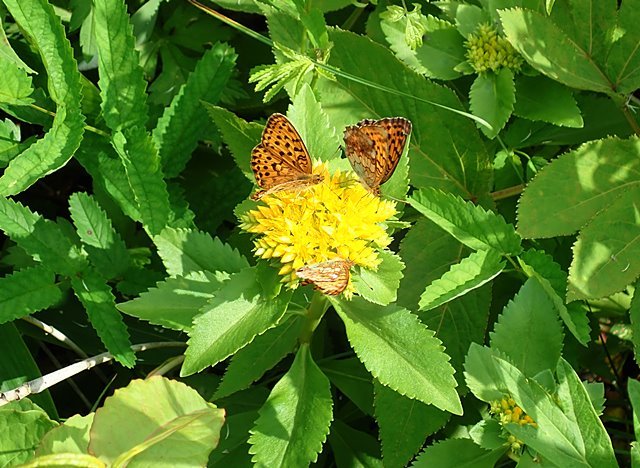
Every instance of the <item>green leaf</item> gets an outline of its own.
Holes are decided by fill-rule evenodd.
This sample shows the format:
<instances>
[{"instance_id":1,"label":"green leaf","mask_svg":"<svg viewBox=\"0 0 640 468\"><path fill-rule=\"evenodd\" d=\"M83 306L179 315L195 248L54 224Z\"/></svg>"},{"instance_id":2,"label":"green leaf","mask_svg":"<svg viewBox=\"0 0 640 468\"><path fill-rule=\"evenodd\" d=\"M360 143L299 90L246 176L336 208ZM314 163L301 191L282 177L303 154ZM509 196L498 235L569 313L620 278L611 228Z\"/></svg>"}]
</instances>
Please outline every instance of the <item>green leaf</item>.
<instances>
[{"instance_id":1,"label":"green leaf","mask_svg":"<svg viewBox=\"0 0 640 468\"><path fill-rule=\"evenodd\" d=\"M632 341L634 349L634 354L636 362L640 362L640 288L637 283L636 286L629 310L629 313L632 330ZM639 407L638 406L640 412L640 405Z\"/></svg>"},{"instance_id":2,"label":"green leaf","mask_svg":"<svg viewBox=\"0 0 640 468\"><path fill-rule=\"evenodd\" d=\"M216 272L223 271L230 273L237 273L248 266L247 260L237 250L204 232L185 229L166 228L158 235L152 238L158 249L158 253L161 258L169 275L174 276L185 275L191 272L204 271Z\"/></svg>"},{"instance_id":3,"label":"green leaf","mask_svg":"<svg viewBox=\"0 0 640 468\"><path fill-rule=\"evenodd\" d=\"M4 59L14 63L20 68L30 74L36 73L33 69L28 66L16 53L13 49L5 33L5 29L2 24L4 17L0 21L0 60Z\"/></svg>"},{"instance_id":4,"label":"green leaf","mask_svg":"<svg viewBox=\"0 0 640 468\"><path fill-rule=\"evenodd\" d=\"M356 430L346 424L340 420L335 420L331 426L331 431L328 438L335 460L336 466L350 466L366 468L382 468L383 464L380 458L380 449L378 441L369 434L371 433Z\"/></svg>"},{"instance_id":5,"label":"green leaf","mask_svg":"<svg viewBox=\"0 0 640 468\"><path fill-rule=\"evenodd\" d=\"M202 108L201 100L214 104L219 101L221 95L231 75L237 56L229 46L225 44L218 43L206 51L185 83L173 99L170 106L166 107L153 132L153 139L158 151L162 163L164 175L169 178L177 176L184 168L202 134L202 129L207 126L208 119Z\"/></svg>"},{"instance_id":6,"label":"green leaf","mask_svg":"<svg viewBox=\"0 0 640 468\"><path fill-rule=\"evenodd\" d=\"M125 367L133 367L135 363L135 356L131 348L128 330L120 314L115 306L115 298L110 287L103 278L97 273L88 270L83 273L82 277L72 277L71 284L75 294L85 308L90 321L107 350Z\"/></svg>"},{"instance_id":7,"label":"green leaf","mask_svg":"<svg viewBox=\"0 0 640 468\"><path fill-rule=\"evenodd\" d=\"M520 199L518 213L518 232L525 238L549 237L572 234L583 227L590 219L613 204L622 194L635 192L640 185L640 140L634 137L627 140L612 138L586 143L575 150L560 156L540 171L527 187ZM598 174L598 184L593 183L593 174ZM548 206L554 206L551 216ZM619 171L622 166L625 170Z\"/></svg>"},{"instance_id":8,"label":"green leaf","mask_svg":"<svg viewBox=\"0 0 640 468\"><path fill-rule=\"evenodd\" d=\"M323 360L320 367L323 372L337 389L348 398L366 415L373 415L374 389L372 377L360 361L356 358L341 359Z\"/></svg>"},{"instance_id":9,"label":"green leaf","mask_svg":"<svg viewBox=\"0 0 640 468\"><path fill-rule=\"evenodd\" d=\"M79 249L65 234L59 225L32 212L21 204L12 200L0 197L0 229L12 240L21 247L30 255L44 264L55 272L71 276L86 268L86 261Z\"/></svg>"},{"instance_id":10,"label":"green leaf","mask_svg":"<svg viewBox=\"0 0 640 468\"><path fill-rule=\"evenodd\" d=\"M275 326L285 312L291 295L290 290L277 294L281 285L275 270L269 278L262 277L252 266L234 274L223 286L211 301L201 309L201 315L195 317L181 373L184 377L216 364L234 353L249 343L258 335Z\"/></svg>"},{"instance_id":11,"label":"green leaf","mask_svg":"<svg viewBox=\"0 0 640 468\"><path fill-rule=\"evenodd\" d=\"M414 194L408 200L409 204L417 210L461 242L474 250L484 250L491 248L505 255L516 255L522 251L521 241L513 226L507 223L501 215L490 212L481 207L465 201L454 195L431 189L422 189Z\"/></svg>"},{"instance_id":12,"label":"green leaf","mask_svg":"<svg viewBox=\"0 0 640 468\"><path fill-rule=\"evenodd\" d=\"M537 70L553 79L573 88L609 93L613 93L612 85L591 55L591 51L586 49L575 41L562 30L550 19L536 12L526 9L514 8L499 11L499 15L507 38L516 50Z\"/></svg>"},{"instance_id":13,"label":"green leaf","mask_svg":"<svg viewBox=\"0 0 640 468\"><path fill-rule=\"evenodd\" d=\"M420 455L412 465L412 467L417 468L437 466L444 468L454 468L462 466L466 468L493 468L504 453L504 449L500 449L492 451L487 450L479 446L469 439L458 439L452 438L437 443L426 448L424 452Z\"/></svg>"},{"instance_id":14,"label":"green leaf","mask_svg":"<svg viewBox=\"0 0 640 468\"><path fill-rule=\"evenodd\" d=\"M70 213L81 241L85 244L84 248L89 255L89 259L96 269L107 279L114 278L122 274L129 266L130 259L129 254L123 241L113 228L111 221L94 198L86 193L76 193L69 198Z\"/></svg>"},{"instance_id":15,"label":"green leaf","mask_svg":"<svg viewBox=\"0 0 640 468\"><path fill-rule=\"evenodd\" d=\"M298 316L293 316L276 326L255 337L253 341L240 350L234 355L216 392L214 399L219 399L249 387L253 382L259 379L285 357L294 350L304 321Z\"/></svg>"},{"instance_id":16,"label":"green leaf","mask_svg":"<svg viewBox=\"0 0 640 468\"><path fill-rule=\"evenodd\" d=\"M48 432L42 439L36 450L36 456L41 456L49 454L64 453L87 454L90 436L90 429L93 422L95 413L90 413L85 416L76 414L67 419L64 423Z\"/></svg>"},{"instance_id":17,"label":"green leaf","mask_svg":"<svg viewBox=\"0 0 640 468\"><path fill-rule=\"evenodd\" d=\"M191 329L193 320L199 312L223 285L223 279L212 273L204 272L193 272L186 277L179 276L157 283L156 287L150 289L134 299L117 305L119 310L129 315L172 329L186 331Z\"/></svg>"},{"instance_id":18,"label":"green leaf","mask_svg":"<svg viewBox=\"0 0 640 468\"><path fill-rule=\"evenodd\" d=\"M580 111L570 89L545 77L539 76L532 77L520 75L516 78L516 100L513 113L521 117L536 121L537 120L568 127L581 128L584 124Z\"/></svg>"},{"instance_id":19,"label":"green leaf","mask_svg":"<svg viewBox=\"0 0 640 468\"><path fill-rule=\"evenodd\" d=\"M0 167L5 167L9 162L33 143L34 139L33 137L21 142L20 129L14 122L8 119L0 120Z\"/></svg>"},{"instance_id":20,"label":"green leaf","mask_svg":"<svg viewBox=\"0 0 640 468\"><path fill-rule=\"evenodd\" d=\"M28 97L33 93L32 81L25 71L14 62L3 55L0 55L0 67L3 71L3 81L0 85L0 104L21 105L27 105L34 101Z\"/></svg>"},{"instance_id":21,"label":"green leaf","mask_svg":"<svg viewBox=\"0 0 640 468\"><path fill-rule=\"evenodd\" d=\"M390 466L405 466L409 461L420 449L429 435L433 434L443 427L449 419L450 414L416 400L405 397L380 384L376 383L375 388L375 415L379 428L379 436L382 443L382 452L385 465Z\"/></svg>"},{"instance_id":22,"label":"green leaf","mask_svg":"<svg viewBox=\"0 0 640 468\"><path fill-rule=\"evenodd\" d=\"M638 50L640 39L637 26L640 18L636 2L628 0L622 3L616 17L618 21L616 32L620 35L608 51L605 68L608 76L613 78L613 88L619 93L625 95L634 92L640 85L640 54ZM596 24L601 21L602 17L598 16ZM615 15L610 15L612 21Z\"/></svg>"},{"instance_id":23,"label":"green leaf","mask_svg":"<svg viewBox=\"0 0 640 468\"><path fill-rule=\"evenodd\" d=\"M55 281L55 274L42 266L34 267L15 272L0 279L0 323L8 322L28 315L32 313L52 306L62 299L62 294Z\"/></svg>"},{"instance_id":24,"label":"green leaf","mask_svg":"<svg viewBox=\"0 0 640 468\"><path fill-rule=\"evenodd\" d=\"M402 271L404 268L404 264L398 256L389 251L383 251L378 254L381 262L376 271L365 269L360 269L359 274L353 274L353 280L354 286L358 294L365 299L376 304L383 305L388 305L396 300L398 287L403 276Z\"/></svg>"},{"instance_id":25,"label":"green leaf","mask_svg":"<svg viewBox=\"0 0 640 468\"><path fill-rule=\"evenodd\" d=\"M474 115L480 117L489 123L492 127L492 130L483 125L478 125L483 133L489 138L494 138L506 124L509 119L514 108L515 98L515 91L514 76L510 69L506 68L502 68L498 73L488 72L479 74L474 81L470 90L470 108Z\"/></svg>"},{"instance_id":26,"label":"green leaf","mask_svg":"<svg viewBox=\"0 0 640 468\"><path fill-rule=\"evenodd\" d=\"M397 95L362 82L337 76L335 81L322 79L318 81L318 90L323 106L335 128L343 128L363 118L378 118L392 116L404 116L413 122L413 131L408 150L410 165L410 179L415 187L433 186L469 198L485 193L489 189L490 179L488 169L490 165L486 150L472 121L451 111L429 104L425 100L460 110L464 109L453 91L429 81L411 71L396 59L389 50L367 38L350 32L335 29L330 31L330 39L334 45L332 49L329 64L354 77L368 76L374 83L407 95ZM466 135L461 139L452 135Z\"/></svg>"},{"instance_id":27,"label":"green leaf","mask_svg":"<svg viewBox=\"0 0 640 468\"><path fill-rule=\"evenodd\" d=\"M453 376L454 370L448 362L450 358L443 351L440 340L434 337L434 333L421 324L417 317L405 309L393 305L387 306L377 306L357 297L350 301L331 300L345 325L349 342L369 372L381 382L401 394L456 414L461 414L462 410L459 398L455 390L457 384Z\"/></svg>"},{"instance_id":28,"label":"green leaf","mask_svg":"<svg viewBox=\"0 0 640 468\"><path fill-rule=\"evenodd\" d=\"M507 304L499 318L491 335L491 347L499 350L525 375L531 377L545 369L555 369L560 358L563 345L563 336L562 329L553 305L539 282L534 279L529 279L522 287L514 299Z\"/></svg>"},{"instance_id":29,"label":"green leaf","mask_svg":"<svg viewBox=\"0 0 640 468\"><path fill-rule=\"evenodd\" d=\"M56 113L51 127L45 136L32 145L10 163L0 178L0 194L6 196L20 193L41 178L65 165L78 148L83 137L84 119L81 110L82 95L79 72L63 27L50 4L45 0L5 0L5 4L25 35L38 51L47 72L49 94L56 106Z\"/></svg>"},{"instance_id":30,"label":"green leaf","mask_svg":"<svg viewBox=\"0 0 640 468\"><path fill-rule=\"evenodd\" d=\"M209 461L207 466L227 466L231 467L250 466L251 464L250 456L248 452L249 448L248 442L249 432L258 416L257 411L250 411L229 413L226 419L223 431L224 437L222 437L217 448L210 454Z\"/></svg>"},{"instance_id":31,"label":"green leaf","mask_svg":"<svg viewBox=\"0 0 640 468\"><path fill-rule=\"evenodd\" d=\"M0 466L17 466L30 460L33 456L35 448L44 435L58 424L51 420L43 410L27 400L0 407L0 431L3 435L0 439Z\"/></svg>"},{"instance_id":32,"label":"green leaf","mask_svg":"<svg viewBox=\"0 0 640 468\"><path fill-rule=\"evenodd\" d=\"M636 442L640 437L640 382L634 379L629 379L627 388L629 400L631 404L633 412L633 421L634 431Z\"/></svg>"},{"instance_id":33,"label":"green leaf","mask_svg":"<svg viewBox=\"0 0 640 468\"><path fill-rule=\"evenodd\" d=\"M637 215L640 210L640 185L628 188L604 210L597 215L580 233L573 247L573 260L569 270L567 300L605 297L622 290L640 275L640 266L637 261L640 251L640 220Z\"/></svg>"},{"instance_id":34,"label":"green leaf","mask_svg":"<svg viewBox=\"0 0 640 468\"><path fill-rule=\"evenodd\" d=\"M491 249L474 252L459 263L452 266L444 275L427 286L420 299L420 310L431 310L467 293L472 290L482 286L497 276L504 269L505 263L497 252Z\"/></svg>"},{"instance_id":35,"label":"green leaf","mask_svg":"<svg viewBox=\"0 0 640 468\"><path fill-rule=\"evenodd\" d=\"M313 361L307 344L302 344L290 369L274 387L265 403L259 411L260 416L251 432L249 452L254 455L252 461L259 466L280 467L306 466L315 461L329 432L329 428L332 418L332 401L329 381Z\"/></svg>"},{"instance_id":36,"label":"green leaf","mask_svg":"<svg viewBox=\"0 0 640 468\"><path fill-rule=\"evenodd\" d=\"M225 410L217 408L203 399L195 390L182 383L159 376L153 376L143 380L133 380L126 388L118 390L113 396L107 398L102 408L96 413L92 427L89 451L112 465L150 466L156 465L160 459L168 466L182 466L185 462L185 454L188 454L189 463L193 465L204 466L211 450L217 446L224 421ZM113 427L118 427L119 431L114 431Z\"/></svg>"}]
</instances>

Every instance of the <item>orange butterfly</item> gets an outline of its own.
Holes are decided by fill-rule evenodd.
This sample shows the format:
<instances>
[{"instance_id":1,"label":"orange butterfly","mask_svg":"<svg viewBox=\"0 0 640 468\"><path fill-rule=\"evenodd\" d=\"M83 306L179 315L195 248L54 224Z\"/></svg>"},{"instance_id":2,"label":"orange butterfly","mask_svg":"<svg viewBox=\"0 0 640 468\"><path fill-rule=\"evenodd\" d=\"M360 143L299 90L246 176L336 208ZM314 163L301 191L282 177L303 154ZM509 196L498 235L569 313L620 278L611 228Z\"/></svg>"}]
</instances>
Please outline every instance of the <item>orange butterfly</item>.
<instances>
[{"instance_id":1,"label":"orange butterfly","mask_svg":"<svg viewBox=\"0 0 640 468\"><path fill-rule=\"evenodd\" d=\"M379 196L380 192L380 186L390 178L396 168L412 129L412 124L408 119L401 117L395 117L376 120L365 119L355 125L346 127L344 135L346 154L354 170L370 191Z\"/></svg>"},{"instance_id":2,"label":"orange butterfly","mask_svg":"<svg viewBox=\"0 0 640 468\"><path fill-rule=\"evenodd\" d=\"M252 195L251 199L258 200L264 195L284 190L292 190L304 188L319 183L324 179L322 175L312 173L312 162L308 152L299 134L291 122L283 114L275 113L268 118L261 138L261 142L252 150L250 163L257 183L261 189Z\"/></svg>"},{"instance_id":3,"label":"orange butterfly","mask_svg":"<svg viewBox=\"0 0 640 468\"><path fill-rule=\"evenodd\" d=\"M327 295L336 296L343 292L349 284L350 274L350 269L355 263L342 259L335 259L314 264L303 266L296 271L297 276L301 278L303 285L310 284L314 284L314 289L318 290Z\"/></svg>"}]
</instances>

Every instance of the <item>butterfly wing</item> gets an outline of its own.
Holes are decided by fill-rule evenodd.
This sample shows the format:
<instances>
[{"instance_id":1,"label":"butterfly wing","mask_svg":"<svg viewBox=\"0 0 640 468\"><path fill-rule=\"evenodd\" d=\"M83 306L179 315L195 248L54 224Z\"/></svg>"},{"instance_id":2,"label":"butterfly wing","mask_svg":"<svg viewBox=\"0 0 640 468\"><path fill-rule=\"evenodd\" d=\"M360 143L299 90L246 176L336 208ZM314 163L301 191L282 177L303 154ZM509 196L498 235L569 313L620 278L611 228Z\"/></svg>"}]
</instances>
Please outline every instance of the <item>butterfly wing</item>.
<instances>
[{"instance_id":1,"label":"butterfly wing","mask_svg":"<svg viewBox=\"0 0 640 468\"><path fill-rule=\"evenodd\" d=\"M299 134L293 125L284 115L276 113L271 115L267 121L259 144L252 150L251 159L251 167L254 173L258 186L264 189L269 189L278 185L295 180L308 178L312 172L312 163L308 152Z\"/></svg>"},{"instance_id":2,"label":"butterfly wing","mask_svg":"<svg viewBox=\"0 0 640 468\"><path fill-rule=\"evenodd\" d=\"M296 271L298 277L302 279L304 284L313 284L315 289L320 291L325 294L335 296L343 292L349 284L350 274L350 269L353 263L342 259L338 259L305 266Z\"/></svg>"}]
</instances>

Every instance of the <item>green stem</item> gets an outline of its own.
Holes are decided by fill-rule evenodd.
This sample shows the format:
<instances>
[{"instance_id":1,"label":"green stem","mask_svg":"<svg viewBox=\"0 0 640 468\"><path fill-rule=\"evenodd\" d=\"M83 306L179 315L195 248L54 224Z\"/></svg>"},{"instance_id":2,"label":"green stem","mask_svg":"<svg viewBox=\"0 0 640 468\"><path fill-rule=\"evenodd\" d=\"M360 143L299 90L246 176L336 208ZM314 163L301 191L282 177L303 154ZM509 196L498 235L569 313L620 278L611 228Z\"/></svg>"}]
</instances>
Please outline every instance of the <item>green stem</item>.
<instances>
[{"instance_id":1,"label":"green stem","mask_svg":"<svg viewBox=\"0 0 640 468\"><path fill-rule=\"evenodd\" d=\"M623 105L622 107L622 111L630 126L636 135L640 136L640 127L637 121L634 116L630 111L628 105Z\"/></svg>"},{"instance_id":2,"label":"green stem","mask_svg":"<svg viewBox=\"0 0 640 468\"><path fill-rule=\"evenodd\" d=\"M524 188L524 184L520 184L518 185L501 190L497 191L491 193L491 198L495 201L512 197L518 195L522 192Z\"/></svg>"},{"instance_id":3,"label":"green stem","mask_svg":"<svg viewBox=\"0 0 640 468\"><path fill-rule=\"evenodd\" d=\"M328 308L329 304L325 295L316 291L313 295L306 314L306 322L302 329L299 337L299 341L301 344L306 343L310 343L315 329L316 329L322 317Z\"/></svg>"}]
</instances>

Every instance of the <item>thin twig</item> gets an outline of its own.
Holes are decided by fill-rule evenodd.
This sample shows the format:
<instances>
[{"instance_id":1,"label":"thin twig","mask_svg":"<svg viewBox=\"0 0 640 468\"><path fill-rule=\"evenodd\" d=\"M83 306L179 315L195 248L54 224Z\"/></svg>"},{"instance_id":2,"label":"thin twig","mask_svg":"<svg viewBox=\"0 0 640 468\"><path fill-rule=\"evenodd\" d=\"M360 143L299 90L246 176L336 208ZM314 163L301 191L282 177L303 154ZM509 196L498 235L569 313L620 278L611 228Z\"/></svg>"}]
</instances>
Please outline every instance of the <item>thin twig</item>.
<instances>
[{"instance_id":1,"label":"thin twig","mask_svg":"<svg viewBox=\"0 0 640 468\"><path fill-rule=\"evenodd\" d=\"M184 361L185 357L184 355L180 355L171 358L167 360L159 366L157 367L147 374L147 378L158 375L164 375L171 370L179 366Z\"/></svg>"},{"instance_id":2,"label":"thin twig","mask_svg":"<svg viewBox=\"0 0 640 468\"><path fill-rule=\"evenodd\" d=\"M492 199L496 201L508 198L519 195L524 189L524 184L520 184L515 186L509 187L505 189L496 191L490 194Z\"/></svg>"},{"instance_id":3,"label":"thin twig","mask_svg":"<svg viewBox=\"0 0 640 468\"><path fill-rule=\"evenodd\" d=\"M84 359L89 357L76 343L69 338L63 333L54 327L43 322L31 316L28 316L21 318L25 321L39 328L47 334L48 334L60 342L65 345L79 356Z\"/></svg>"}]
</instances>

